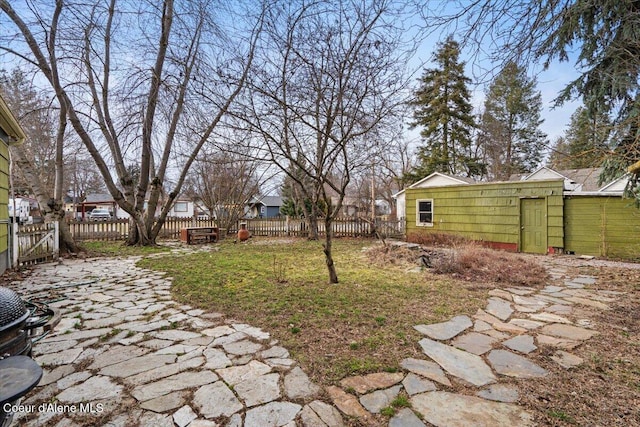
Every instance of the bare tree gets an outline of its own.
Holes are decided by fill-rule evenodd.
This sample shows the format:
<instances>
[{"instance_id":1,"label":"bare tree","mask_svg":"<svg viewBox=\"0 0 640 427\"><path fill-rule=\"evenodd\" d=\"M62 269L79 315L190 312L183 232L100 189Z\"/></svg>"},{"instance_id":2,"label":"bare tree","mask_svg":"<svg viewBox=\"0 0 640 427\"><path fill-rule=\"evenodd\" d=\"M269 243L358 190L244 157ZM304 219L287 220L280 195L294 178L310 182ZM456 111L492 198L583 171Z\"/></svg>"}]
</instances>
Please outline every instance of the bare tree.
<instances>
[{"instance_id":1,"label":"bare tree","mask_svg":"<svg viewBox=\"0 0 640 427\"><path fill-rule=\"evenodd\" d=\"M412 142L403 138L399 136L394 138L386 150L382 152L377 163L377 170L376 177L378 184L378 189L377 193L379 197L386 201L391 208L392 214L396 215L396 203L393 195L408 186L407 177L414 167L416 160L412 155L411 146Z\"/></svg>"},{"instance_id":2,"label":"bare tree","mask_svg":"<svg viewBox=\"0 0 640 427\"><path fill-rule=\"evenodd\" d=\"M342 207L346 190L354 171L370 165L369 158L381 147L376 132L395 119L407 83L403 69L408 51L402 40L402 3L389 0L354 1L283 2L272 6L266 19L264 35L249 85L250 96L243 111L238 112L237 117L253 130L266 157L298 184L304 199L310 200L308 219L312 230L315 220L322 219L326 231L323 247L330 283L339 283L332 253L332 224ZM300 175L290 171L299 171L312 185L307 185Z\"/></svg>"},{"instance_id":3,"label":"bare tree","mask_svg":"<svg viewBox=\"0 0 640 427\"><path fill-rule=\"evenodd\" d=\"M104 182L95 167L95 164L91 158L84 153L80 152L80 154L74 153L73 157L69 156L69 163L65 170L69 184L69 192L74 196L80 198L91 193L104 193L106 189Z\"/></svg>"},{"instance_id":4,"label":"bare tree","mask_svg":"<svg viewBox=\"0 0 640 427\"><path fill-rule=\"evenodd\" d=\"M11 160L22 180L18 185L21 191L26 191L34 195L47 221L59 221L59 247L62 252L77 252L79 248L72 237L68 224L64 221L63 199L66 193L66 185L63 172L64 167L63 148L66 132L65 108L54 108L47 101L28 81L23 73L15 71L9 76L4 75L1 90L24 128L28 138L24 144L10 147Z\"/></svg>"},{"instance_id":5,"label":"bare tree","mask_svg":"<svg viewBox=\"0 0 640 427\"><path fill-rule=\"evenodd\" d=\"M258 195L264 172L259 170L260 163L250 156L243 155L227 151L221 151L203 150L194 165L187 180L188 193L201 202L206 208L210 216L216 219L220 228L225 229L228 234L232 228L243 215L246 203L253 197Z\"/></svg>"},{"instance_id":6,"label":"bare tree","mask_svg":"<svg viewBox=\"0 0 640 427\"><path fill-rule=\"evenodd\" d=\"M0 46L25 66L36 68L54 90L59 103L66 108L68 120L93 159L105 182L107 189L118 205L132 216L128 244L152 245L172 205L179 194L189 169L243 86L253 57L255 39L260 30L262 10L252 3L250 9L239 2L227 5L207 0L118 2L57 0L54 5L47 1L30 1L18 8L6 0L0 0L0 9L14 25L12 29L4 27ZM139 167L139 177L134 180L127 165L133 163ZM172 186L168 181L169 176L174 177Z\"/></svg>"}]
</instances>

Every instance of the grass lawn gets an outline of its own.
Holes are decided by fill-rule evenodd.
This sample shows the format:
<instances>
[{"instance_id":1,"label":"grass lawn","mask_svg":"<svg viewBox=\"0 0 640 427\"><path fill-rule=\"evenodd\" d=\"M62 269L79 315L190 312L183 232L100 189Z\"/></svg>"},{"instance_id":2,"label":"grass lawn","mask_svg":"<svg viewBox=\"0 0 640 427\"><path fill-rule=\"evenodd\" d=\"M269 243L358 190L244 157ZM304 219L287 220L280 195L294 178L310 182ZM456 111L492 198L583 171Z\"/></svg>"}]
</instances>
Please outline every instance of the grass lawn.
<instances>
[{"instance_id":1,"label":"grass lawn","mask_svg":"<svg viewBox=\"0 0 640 427\"><path fill-rule=\"evenodd\" d=\"M303 240L281 240L253 239L247 244L221 243L217 251L141 260L140 267L165 271L174 278L173 294L178 301L221 313L228 317L260 327L269 332L285 346L313 379L324 384L333 383L347 375L384 370L396 371L402 359L422 354L417 343L422 336L412 328L415 324L443 321L462 313L472 314L486 304L487 288L449 278L415 271L415 265L401 264L381 266L372 261L362 249L377 244L370 240L336 240L334 253L340 284L329 285L320 243Z\"/></svg>"},{"instance_id":2,"label":"grass lawn","mask_svg":"<svg viewBox=\"0 0 640 427\"><path fill-rule=\"evenodd\" d=\"M166 252L171 249L168 247L159 245L155 246L139 247L141 246L128 246L120 241L115 242L111 241L84 241L79 244L87 251L90 256L109 256L113 257L118 256L123 256L148 255L161 252Z\"/></svg>"}]
</instances>

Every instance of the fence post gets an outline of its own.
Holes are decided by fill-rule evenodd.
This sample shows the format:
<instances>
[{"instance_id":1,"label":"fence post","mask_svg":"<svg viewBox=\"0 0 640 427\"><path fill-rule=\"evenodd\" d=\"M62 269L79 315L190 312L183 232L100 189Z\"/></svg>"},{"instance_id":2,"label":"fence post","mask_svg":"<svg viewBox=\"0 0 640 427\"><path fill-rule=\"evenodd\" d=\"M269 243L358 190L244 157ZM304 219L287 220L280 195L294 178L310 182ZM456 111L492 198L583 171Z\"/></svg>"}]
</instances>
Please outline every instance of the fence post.
<instances>
[{"instance_id":1,"label":"fence post","mask_svg":"<svg viewBox=\"0 0 640 427\"><path fill-rule=\"evenodd\" d=\"M12 237L12 268L18 267L19 252L19 248L18 231L19 226L18 221L11 223Z\"/></svg>"},{"instance_id":2,"label":"fence post","mask_svg":"<svg viewBox=\"0 0 640 427\"><path fill-rule=\"evenodd\" d=\"M54 227L53 248L53 257L54 259L58 259L59 255L59 224L58 220L53 222Z\"/></svg>"}]
</instances>

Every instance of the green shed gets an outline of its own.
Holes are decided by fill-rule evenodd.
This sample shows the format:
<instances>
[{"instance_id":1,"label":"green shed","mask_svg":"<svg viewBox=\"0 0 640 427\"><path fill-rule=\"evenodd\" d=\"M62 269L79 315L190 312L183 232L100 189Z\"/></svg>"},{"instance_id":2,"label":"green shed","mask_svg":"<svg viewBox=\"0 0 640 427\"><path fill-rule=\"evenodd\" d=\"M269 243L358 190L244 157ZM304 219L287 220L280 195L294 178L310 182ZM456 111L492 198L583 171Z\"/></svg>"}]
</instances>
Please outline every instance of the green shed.
<instances>
[{"instance_id":1,"label":"green shed","mask_svg":"<svg viewBox=\"0 0 640 427\"><path fill-rule=\"evenodd\" d=\"M9 247L10 225L8 208L9 196L9 182L10 166L9 145L22 143L26 137L24 132L4 101L0 95L0 274L4 272L11 264Z\"/></svg>"},{"instance_id":2,"label":"green shed","mask_svg":"<svg viewBox=\"0 0 640 427\"><path fill-rule=\"evenodd\" d=\"M459 236L474 241L478 241L495 248L530 253L567 253L633 259L640 257L640 212L630 200L623 199L622 194L627 177L620 179L601 188L594 188L600 171L596 169L585 169L558 172L547 168L542 168L532 174L514 177L512 181L481 183L453 183L431 186L426 181L421 188L408 188L403 192L407 240L420 241L425 234L434 233Z\"/></svg>"}]
</instances>

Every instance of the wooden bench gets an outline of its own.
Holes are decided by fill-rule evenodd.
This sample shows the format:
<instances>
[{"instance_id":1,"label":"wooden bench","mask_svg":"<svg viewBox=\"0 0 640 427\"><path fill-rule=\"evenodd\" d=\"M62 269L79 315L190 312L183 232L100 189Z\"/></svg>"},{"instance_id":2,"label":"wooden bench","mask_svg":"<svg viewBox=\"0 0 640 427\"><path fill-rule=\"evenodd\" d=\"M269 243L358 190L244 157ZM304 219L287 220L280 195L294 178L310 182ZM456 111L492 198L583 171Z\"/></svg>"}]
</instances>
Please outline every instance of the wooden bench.
<instances>
[{"instance_id":1,"label":"wooden bench","mask_svg":"<svg viewBox=\"0 0 640 427\"><path fill-rule=\"evenodd\" d=\"M197 243L212 243L218 241L218 235L219 231L218 227L190 227L181 229L180 237L181 241L182 241L189 245Z\"/></svg>"}]
</instances>

